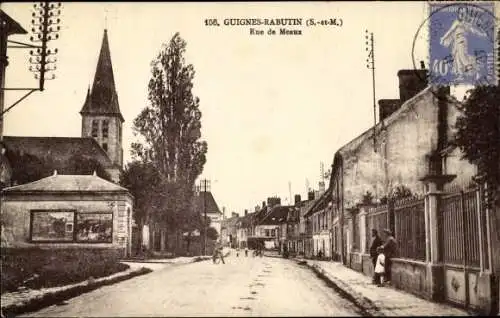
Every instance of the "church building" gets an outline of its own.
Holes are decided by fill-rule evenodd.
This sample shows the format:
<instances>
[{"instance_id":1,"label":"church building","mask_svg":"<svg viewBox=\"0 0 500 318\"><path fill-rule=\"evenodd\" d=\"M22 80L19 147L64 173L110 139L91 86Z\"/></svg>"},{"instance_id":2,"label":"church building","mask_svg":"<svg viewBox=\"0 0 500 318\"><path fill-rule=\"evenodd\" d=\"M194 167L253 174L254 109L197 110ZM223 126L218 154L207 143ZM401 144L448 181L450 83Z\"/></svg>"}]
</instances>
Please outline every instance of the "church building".
<instances>
[{"instance_id":1,"label":"church building","mask_svg":"<svg viewBox=\"0 0 500 318\"><path fill-rule=\"evenodd\" d=\"M82 122L81 137L36 137L4 136L0 146L2 150L0 157L0 189L11 186L31 182L52 175L55 169L61 174L82 175L92 174L96 170L98 175L118 184L123 165L122 130L124 119L120 110L114 79L107 31L105 29L92 88L89 88L81 110Z\"/></svg>"}]
</instances>

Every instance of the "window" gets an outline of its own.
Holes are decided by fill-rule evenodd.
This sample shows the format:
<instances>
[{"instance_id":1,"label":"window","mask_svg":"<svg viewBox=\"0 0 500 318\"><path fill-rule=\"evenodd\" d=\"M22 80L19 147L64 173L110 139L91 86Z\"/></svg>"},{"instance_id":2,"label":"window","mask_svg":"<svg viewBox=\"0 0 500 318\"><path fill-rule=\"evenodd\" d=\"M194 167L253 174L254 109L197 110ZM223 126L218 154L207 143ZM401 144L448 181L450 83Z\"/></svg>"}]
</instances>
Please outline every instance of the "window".
<instances>
[{"instance_id":1,"label":"window","mask_svg":"<svg viewBox=\"0 0 500 318\"><path fill-rule=\"evenodd\" d=\"M265 236L268 237L270 236L270 231L271 230L267 229L265 231Z\"/></svg>"},{"instance_id":2,"label":"window","mask_svg":"<svg viewBox=\"0 0 500 318\"><path fill-rule=\"evenodd\" d=\"M112 213L77 213L76 232L76 240L79 242L85 242L94 243L98 242L103 243L112 243L112 232L113 220Z\"/></svg>"},{"instance_id":3,"label":"window","mask_svg":"<svg viewBox=\"0 0 500 318\"><path fill-rule=\"evenodd\" d=\"M92 132L91 130L92 137L98 137L98 121L96 120L92 120Z\"/></svg>"},{"instance_id":4,"label":"window","mask_svg":"<svg viewBox=\"0 0 500 318\"><path fill-rule=\"evenodd\" d=\"M103 120L102 125L102 134L103 138L108 138L109 126L109 121L107 120Z\"/></svg>"},{"instance_id":5,"label":"window","mask_svg":"<svg viewBox=\"0 0 500 318\"><path fill-rule=\"evenodd\" d=\"M31 213L31 241L38 242L48 241L59 242L71 242L74 238L74 219L75 211L69 211L56 210L52 211L39 211L33 210Z\"/></svg>"},{"instance_id":6,"label":"window","mask_svg":"<svg viewBox=\"0 0 500 318\"><path fill-rule=\"evenodd\" d=\"M107 143L103 143L102 146L103 150L107 152L108 150L108 144Z\"/></svg>"}]
</instances>

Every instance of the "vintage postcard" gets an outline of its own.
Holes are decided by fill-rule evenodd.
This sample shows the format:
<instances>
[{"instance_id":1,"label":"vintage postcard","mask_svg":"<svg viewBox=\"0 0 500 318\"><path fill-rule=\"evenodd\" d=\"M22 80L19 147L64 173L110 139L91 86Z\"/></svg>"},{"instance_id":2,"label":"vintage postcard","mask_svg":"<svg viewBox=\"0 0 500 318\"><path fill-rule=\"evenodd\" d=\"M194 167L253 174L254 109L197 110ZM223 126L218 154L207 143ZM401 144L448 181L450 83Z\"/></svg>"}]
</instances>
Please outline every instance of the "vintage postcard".
<instances>
[{"instance_id":1,"label":"vintage postcard","mask_svg":"<svg viewBox=\"0 0 500 318\"><path fill-rule=\"evenodd\" d=\"M66 317L393 316L500 315L500 64L499 3L494 1L329 2L48 2L2 2L0 9L0 137L1 317Z\"/></svg>"}]
</instances>

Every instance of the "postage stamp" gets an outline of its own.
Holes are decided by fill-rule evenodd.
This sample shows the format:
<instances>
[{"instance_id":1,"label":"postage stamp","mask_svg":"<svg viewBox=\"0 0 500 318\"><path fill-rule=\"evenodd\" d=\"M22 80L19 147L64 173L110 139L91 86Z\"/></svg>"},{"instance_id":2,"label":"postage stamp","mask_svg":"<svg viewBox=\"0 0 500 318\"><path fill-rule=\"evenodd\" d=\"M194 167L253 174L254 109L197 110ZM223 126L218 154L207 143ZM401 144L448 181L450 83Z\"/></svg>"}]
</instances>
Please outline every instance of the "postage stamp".
<instances>
[{"instance_id":1,"label":"postage stamp","mask_svg":"<svg viewBox=\"0 0 500 318\"><path fill-rule=\"evenodd\" d=\"M429 83L437 85L496 85L498 81L496 69L495 28L496 17L493 2L456 2L452 3L430 2L429 6L430 12L429 21Z\"/></svg>"}]
</instances>

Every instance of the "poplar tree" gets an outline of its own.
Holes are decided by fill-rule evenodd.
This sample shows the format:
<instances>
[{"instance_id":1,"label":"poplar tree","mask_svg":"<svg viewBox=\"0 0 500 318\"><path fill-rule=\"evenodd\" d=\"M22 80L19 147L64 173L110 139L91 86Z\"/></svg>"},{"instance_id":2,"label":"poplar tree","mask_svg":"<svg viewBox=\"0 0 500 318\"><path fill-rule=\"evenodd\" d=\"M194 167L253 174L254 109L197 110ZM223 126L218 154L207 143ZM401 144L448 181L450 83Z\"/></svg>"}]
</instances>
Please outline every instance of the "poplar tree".
<instances>
[{"instance_id":1,"label":"poplar tree","mask_svg":"<svg viewBox=\"0 0 500 318\"><path fill-rule=\"evenodd\" d=\"M201 220L198 212L192 209L192 201L196 179L201 174L206 161L207 143L201 140L201 118L202 114L199 108L199 98L194 96L192 91L195 72L193 65L186 63L184 56L186 49L186 43L177 32L168 43L163 44L157 56L151 63L151 77L148 87L148 104L135 119L133 123L134 133L143 139L143 143L133 143L132 148L133 155L143 161L153 163L165 182L161 185L167 202L157 212L165 227L175 232L177 244L183 231L191 231L200 227Z\"/></svg>"}]
</instances>

